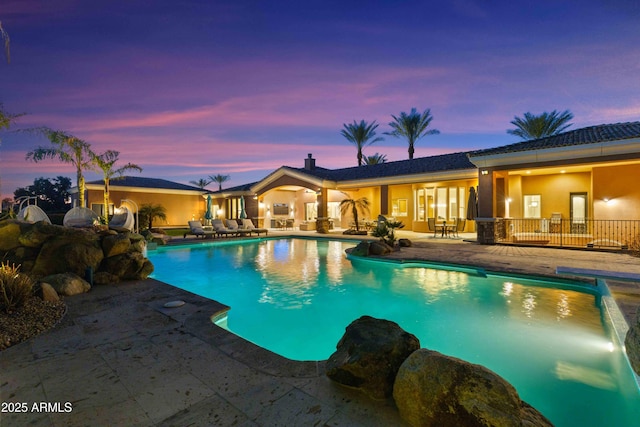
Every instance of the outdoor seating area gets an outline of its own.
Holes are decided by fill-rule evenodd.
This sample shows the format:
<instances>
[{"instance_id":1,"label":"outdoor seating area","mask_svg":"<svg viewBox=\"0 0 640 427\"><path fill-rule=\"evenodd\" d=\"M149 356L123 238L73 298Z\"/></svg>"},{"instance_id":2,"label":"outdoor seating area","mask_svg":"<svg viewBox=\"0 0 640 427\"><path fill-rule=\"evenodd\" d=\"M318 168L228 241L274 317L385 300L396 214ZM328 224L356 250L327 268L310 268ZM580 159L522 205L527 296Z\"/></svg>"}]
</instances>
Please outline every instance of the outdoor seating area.
<instances>
[{"instance_id":1,"label":"outdoor seating area","mask_svg":"<svg viewBox=\"0 0 640 427\"><path fill-rule=\"evenodd\" d=\"M428 225L430 230L434 233L433 238L458 238L460 232L464 232L466 225L466 219L462 218L455 218L449 221L442 219L428 218Z\"/></svg>"}]
</instances>

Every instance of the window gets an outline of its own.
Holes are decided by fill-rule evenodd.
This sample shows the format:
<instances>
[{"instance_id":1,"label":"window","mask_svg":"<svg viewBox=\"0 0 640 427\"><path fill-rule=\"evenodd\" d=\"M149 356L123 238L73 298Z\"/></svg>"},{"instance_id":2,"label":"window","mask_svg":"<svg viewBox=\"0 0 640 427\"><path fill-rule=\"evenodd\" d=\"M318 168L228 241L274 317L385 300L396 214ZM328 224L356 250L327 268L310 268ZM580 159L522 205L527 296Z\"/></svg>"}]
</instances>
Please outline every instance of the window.
<instances>
[{"instance_id":1,"label":"window","mask_svg":"<svg viewBox=\"0 0 640 427\"><path fill-rule=\"evenodd\" d=\"M524 195L524 218L541 218L541 195Z\"/></svg>"},{"instance_id":2,"label":"window","mask_svg":"<svg viewBox=\"0 0 640 427\"><path fill-rule=\"evenodd\" d=\"M458 215L458 203L457 188L455 187L450 187L449 190L449 218L452 219L457 217Z\"/></svg>"},{"instance_id":3,"label":"window","mask_svg":"<svg viewBox=\"0 0 640 427\"><path fill-rule=\"evenodd\" d=\"M98 216L104 216L104 204L100 203L100 204L96 203L92 203L91 206L91 210L95 212ZM109 203L109 214L110 216L114 214L114 204Z\"/></svg>"},{"instance_id":4,"label":"window","mask_svg":"<svg viewBox=\"0 0 640 427\"><path fill-rule=\"evenodd\" d=\"M392 216L395 217L402 216L406 217L408 215L407 210L407 199L393 199L392 202Z\"/></svg>"},{"instance_id":5,"label":"window","mask_svg":"<svg viewBox=\"0 0 640 427\"><path fill-rule=\"evenodd\" d=\"M442 220L446 220L447 216L447 187L436 188L436 211L437 219Z\"/></svg>"},{"instance_id":6,"label":"window","mask_svg":"<svg viewBox=\"0 0 640 427\"><path fill-rule=\"evenodd\" d=\"M416 197L415 220L420 221L425 221L425 212L426 214L425 207L425 189L420 189L416 191Z\"/></svg>"},{"instance_id":7,"label":"window","mask_svg":"<svg viewBox=\"0 0 640 427\"><path fill-rule=\"evenodd\" d=\"M465 187L459 187L458 189L459 203L459 213L458 217L461 218L466 218L467 213L466 210L466 200L467 202L465 195Z\"/></svg>"},{"instance_id":8,"label":"window","mask_svg":"<svg viewBox=\"0 0 640 427\"><path fill-rule=\"evenodd\" d=\"M327 215L329 218L333 218L339 220L341 217L340 202L327 202Z\"/></svg>"},{"instance_id":9,"label":"window","mask_svg":"<svg viewBox=\"0 0 640 427\"><path fill-rule=\"evenodd\" d=\"M311 202L309 203L305 203L305 220L308 221L316 220L317 216L317 203L315 202Z\"/></svg>"}]
</instances>

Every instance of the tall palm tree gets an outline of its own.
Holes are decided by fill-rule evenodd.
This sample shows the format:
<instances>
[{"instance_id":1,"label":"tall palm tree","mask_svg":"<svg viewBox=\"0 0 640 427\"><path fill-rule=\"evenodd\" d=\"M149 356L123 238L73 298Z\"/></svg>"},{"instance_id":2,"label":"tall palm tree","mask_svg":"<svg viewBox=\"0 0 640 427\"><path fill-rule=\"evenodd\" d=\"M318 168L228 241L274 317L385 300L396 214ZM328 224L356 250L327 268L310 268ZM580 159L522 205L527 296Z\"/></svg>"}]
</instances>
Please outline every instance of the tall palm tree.
<instances>
[{"instance_id":1,"label":"tall palm tree","mask_svg":"<svg viewBox=\"0 0 640 427\"><path fill-rule=\"evenodd\" d=\"M387 155L376 153L370 156L365 156L364 161L365 165L372 165L377 164L386 163L387 159L386 156Z\"/></svg>"},{"instance_id":2,"label":"tall palm tree","mask_svg":"<svg viewBox=\"0 0 640 427\"><path fill-rule=\"evenodd\" d=\"M384 133L396 137L403 137L407 139L409 145L408 150L410 161L414 156L414 145L417 140L428 135L435 135L441 133L436 129L427 130L433 118L430 112L430 109L426 109L423 113L418 113L416 108L412 108L410 113L401 112L398 117L392 115L393 121L388 124L394 130Z\"/></svg>"},{"instance_id":3,"label":"tall palm tree","mask_svg":"<svg viewBox=\"0 0 640 427\"><path fill-rule=\"evenodd\" d=\"M375 129L379 126L378 125L375 120L370 124L363 120L359 123L355 121L351 124L343 124L344 129L340 132L346 139L357 147L357 154L358 166L360 166L364 163L362 149L367 146L384 139L381 137L376 137Z\"/></svg>"},{"instance_id":4,"label":"tall palm tree","mask_svg":"<svg viewBox=\"0 0 640 427\"><path fill-rule=\"evenodd\" d=\"M6 58L8 65L10 62L10 40L9 36L6 32L2 26L2 24L0 21L0 38L2 38L4 42L4 49Z\"/></svg>"},{"instance_id":5,"label":"tall palm tree","mask_svg":"<svg viewBox=\"0 0 640 427\"><path fill-rule=\"evenodd\" d=\"M211 179L211 182L217 182L219 186L219 190L217 191L222 191L222 184L230 179L230 175L224 175L218 174L214 176L210 176L207 178Z\"/></svg>"},{"instance_id":6,"label":"tall palm tree","mask_svg":"<svg viewBox=\"0 0 640 427\"><path fill-rule=\"evenodd\" d=\"M34 150L27 153L25 158L31 160L37 163L45 159L52 159L56 158L63 162L72 164L76 169L78 191L79 193L79 205L85 208L85 181L83 173L84 170L89 170L93 168L93 159L95 155L91 150L89 144L80 139L62 131L55 131L47 128L37 129L48 138L52 145L51 147L39 147Z\"/></svg>"},{"instance_id":7,"label":"tall palm tree","mask_svg":"<svg viewBox=\"0 0 640 427\"><path fill-rule=\"evenodd\" d=\"M19 114L12 114L4 110L2 102L0 104L0 130L5 129L9 129L9 128L17 118L23 116L25 113ZM0 176L0 194L2 194L2 182ZM0 138L0 147L2 142ZM0 29L1 32L1 26Z\"/></svg>"},{"instance_id":8,"label":"tall palm tree","mask_svg":"<svg viewBox=\"0 0 640 427\"><path fill-rule=\"evenodd\" d=\"M139 217L141 223L146 222L148 223L148 229L151 230L153 221L157 218L166 221L166 211L165 207L159 204L143 204L139 211Z\"/></svg>"},{"instance_id":9,"label":"tall palm tree","mask_svg":"<svg viewBox=\"0 0 640 427\"><path fill-rule=\"evenodd\" d=\"M362 198L355 199L349 198L345 199L340 202L340 209L342 214L345 215L350 212L351 212L355 223L356 231L359 231L359 226L358 211L369 212L369 207L370 203L366 197L360 197Z\"/></svg>"},{"instance_id":10,"label":"tall palm tree","mask_svg":"<svg viewBox=\"0 0 640 427\"><path fill-rule=\"evenodd\" d=\"M121 178L126 171L133 170L142 171L142 168L135 164L129 163L114 170L114 165L119 159L119 152L114 150L108 150L101 154L93 156L93 161L96 167L102 171L104 183L103 196L104 205L103 206L103 215L104 219L108 224L108 211L110 195L109 190L110 180Z\"/></svg>"},{"instance_id":11,"label":"tall palm tree","mask_svg":"<svg viewBox=\"0 0 640 427\"><path fill-rule=\"evenodd\" d=\"M206 186L213 182L212 180L204 179L202 179L202 178L197 181L193 180L188 182L191 184L198 187L203 190L204 190Z\"/></svg>"},{"instance_id":12,"label":"tall palm tree","mask_svg":"<svg viewBox=\"0 0 640 427\"><path fill-rule=\"evenodd\" d=\"M562 132L572 125L569 121L573 118L573 114L568 110L561 112L554 110L550 113L545 112L539 115L534 115L529 112L524 113L524 118L515 117L510 123L517 127L506 131L507 133L517 136L525 140L531 140L550 136L558 134Z\"/></svg>"}]
</instances>

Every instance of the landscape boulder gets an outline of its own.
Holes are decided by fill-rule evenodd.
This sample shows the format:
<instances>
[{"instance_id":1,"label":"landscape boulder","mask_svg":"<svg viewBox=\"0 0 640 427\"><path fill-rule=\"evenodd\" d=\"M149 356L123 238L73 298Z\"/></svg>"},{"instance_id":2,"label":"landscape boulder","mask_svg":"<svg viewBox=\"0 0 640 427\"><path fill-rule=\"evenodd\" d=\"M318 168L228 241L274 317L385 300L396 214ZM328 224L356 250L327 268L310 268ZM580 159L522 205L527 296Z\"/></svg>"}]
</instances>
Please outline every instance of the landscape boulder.
<instances>
[{"instance_id":1,"label":"landscape boulder","mask_svg":"<svg viewBox=\"0 0 640 427\"><path fill-rule=\"evenodd\" d=\"M104 255L106 258L122 254L128 252L131 246L131 241L129 237L127 232L123 232L125 233L114 234L106 236L102 239L102 247Z\"/></svg>"},{"instance_id":2,"label":"landscape boulder","mask_svg":"<svg viewBox=\"0 0 640 427\"><path fill-rule=\"evenodd\" d=\"M120 282L120 278L112 273L104 271L94 273L93 278L93 284L98 286L103 285L110 285L115 284Z\"/></svg>"},{"instance_id":3,"label":"landscape boulder","mask_svg":"<svg viewBox=\"0 0 640 427\"><path fill-rule=\"evenodd\" d=\"M87 268L97 269L104 257L103 251L98 241L91 239L83 239L73 235L61 235L55 236L43 243L32 270L32 274L36 276L41 276L49 274L69 272L74 273L79 276L84 276L85 272Z\"/></svg>"},{"instance_id":4,"label":"landscape boulder","mask_svg":"<svg viewBox=\"0 0 640 427\"><path fill-rule=\"evenodd\" d=\"M36 293L42 300L51 302L55 302L60 300L59 296L55 289L48 283L41 282L38 287Z\"/></svg>"},{"instance_id":5,"label":"landscape boulder","mask_svg":"<svg viewBox=\"0 0 640 427\"><path fill-rule=\"evenodd\" d=\"M441 427L474 426L492 426L496 427L519 426L552 426L551 422L532 407L521 400L514 387L498 375L483 366L477 365L427 349L419 349L410 355L399 368L393 389L393 397L402 418L412 426L436 426Z\"/></svg>"},{"instance_id":6,"label":"landscape boulder","mask_svg":"<svg viewBox=\"0 0 640 427\"><path fill-rule=\"evenodd\" d=\"M139 252L129 252L126 253L107 258L105 258L100 268L101 271L107 271L116 276L122 280L139 280L147 278L153 271L153 264Z\"/></svg>"},{"instance_id":7,"label":"landscape boulder","mask_svg":"<svg viewBox=\"0 0 640 427\"><path fill-rule=\"evenodd\" d=\"M418 338L402 329L397 323L364 315L350 324L346 329L345 333L337 345L337 350L329 358L326 365L326 375L331 379L343 385L359 389L369 396L375 399L383 399L391 396L397 371L406 358L421 346Z\"/></svg>"},{"instance_id":8,"label":"landscape boulder","mask_svg":"<svg viewBox=\"0 0 640 427\"><path fill-rule=\"evenodd\" d=\"M87 292L89 291L91 287L89 283L77 275L72 273L63 273L61 274L56 274L44 277L41 282L50 284L57 293L58 295L71 296Z\"/></svg>"},{"instance_id":9,"label":"landscape boulder","mask_svg":"<svg viewBox=\"0 0 640 427\"><path fill-rule=\"evenodd\" d=\"M347 250L350 255L364 257L368 256L369 252L369 242L365 241L361 241L356 247L348 249Z\"/></svg>"},{"instance_id":10,"label":"landscape boulder","mask_svg":"<svg viewBox=\"0 0 640 427\"><path fill-rule=\"evenodd\" d=\"M0 224L0 251L8 251L21 246L19 239L21 232L20 224L16 221L2 221Z\"/></svg>"},{"instance_id":11,"label":"landscape boulder","mask_svg":"<svg viewBox=\"0 0 640 427\"><path fill-rule=\"evenodd\" d=\"M369 254L378 256L387 254L392 252L393 248L385 243L380 241L374 241L370 243L369 248Z\"/></svg>"},{"instance_id":12,"label":"landscape boulder","mask_svg":"<svg viewBox=\"0 0 640 427\"><path fill-rule=\"evenodd\" d=\"M411 240L404 238L402 238L398 240L398 245L401 247L411 247L412 245L412 244Z\"/></svg>"},{"instance_id":13,"label":"landscape boulder","mask_svg":"<svg viewBox=\"0 0 640 427\"><path fill-rule=\"evenodd\" d=\"M626 335L625 342L625 346L628 358L632 367L636 374L640 375L640 309L637 310L635 322L631 325Z\"/></svg>"}]
</instances>

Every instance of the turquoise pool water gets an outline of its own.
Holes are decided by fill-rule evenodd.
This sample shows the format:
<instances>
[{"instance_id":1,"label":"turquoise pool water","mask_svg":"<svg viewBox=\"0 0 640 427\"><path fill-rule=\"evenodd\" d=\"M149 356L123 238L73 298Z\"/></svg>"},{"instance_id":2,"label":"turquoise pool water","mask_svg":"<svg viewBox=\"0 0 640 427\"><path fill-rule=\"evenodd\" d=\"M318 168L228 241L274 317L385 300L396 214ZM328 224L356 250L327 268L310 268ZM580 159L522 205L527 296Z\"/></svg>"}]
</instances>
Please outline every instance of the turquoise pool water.
<instances>
[{"instance_id":1,"label":"turquoise pool water","mask_svg":"<svg viewBox=\"0 0 640 427\"><path fill-rule=\"evenodd\" d=\"M229 305L228 330L293 360L317 360L329 358L348 323L365 314L394 321L420 339L421 346L486 366L504 377L515 386L522 398L543 413L557 426L637 426L640 419L640 392L628 363L610 329L598 294L575 286L544 283L540 281L502 276L483 277L465 272L347 259L344 250L355 243L348 242L302 239L267 239L234 243L199 245L161 249L148 253L156 268L153 277L178 287Z\"/></svg>"}]
</instances>

